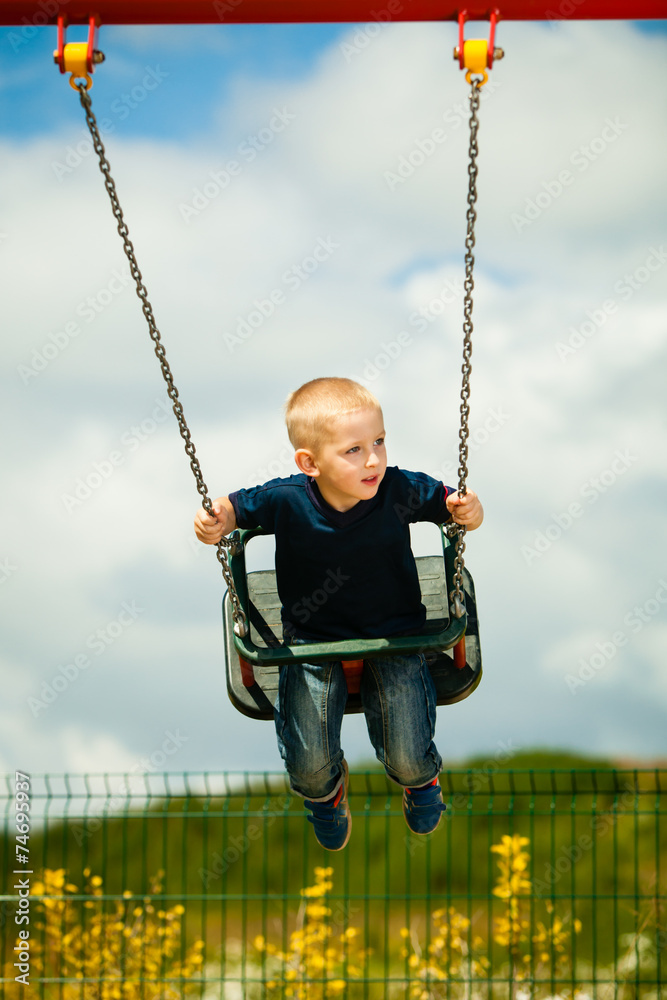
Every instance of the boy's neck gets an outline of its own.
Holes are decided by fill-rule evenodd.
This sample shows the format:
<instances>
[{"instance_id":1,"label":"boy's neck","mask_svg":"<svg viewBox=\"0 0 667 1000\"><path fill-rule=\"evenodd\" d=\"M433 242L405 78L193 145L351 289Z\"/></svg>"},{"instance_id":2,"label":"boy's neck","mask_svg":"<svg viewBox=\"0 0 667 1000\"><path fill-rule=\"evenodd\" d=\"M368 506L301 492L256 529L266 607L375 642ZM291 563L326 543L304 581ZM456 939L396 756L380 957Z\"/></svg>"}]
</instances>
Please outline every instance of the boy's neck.
<instances>
[{"instance_id":1,"label":"boy's neck","mask_svg":"<svg viewBox=\"0 0 667 1000\"><path fill-rule=\"evenodd\" d=\"M315 477L310 480L314 487L325 502L334 510L344 513L350 510L361 502L358 498L350 497L349 500L342 500L333 496L326 495L328 492L326 487L322 488Z\"/></svg>"}]
</instances>

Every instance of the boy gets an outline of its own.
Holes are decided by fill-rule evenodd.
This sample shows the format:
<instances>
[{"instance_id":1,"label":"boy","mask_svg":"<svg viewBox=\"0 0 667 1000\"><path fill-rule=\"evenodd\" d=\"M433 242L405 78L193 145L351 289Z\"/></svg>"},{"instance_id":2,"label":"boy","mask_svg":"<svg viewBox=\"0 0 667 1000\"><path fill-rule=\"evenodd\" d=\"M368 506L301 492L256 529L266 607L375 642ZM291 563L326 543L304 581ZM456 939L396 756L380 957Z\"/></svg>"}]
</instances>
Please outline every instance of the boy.
<instances>
[{"instance_id":1,"label":"boy","mask_svg":"<svg viewBox=\"0 0 667 1000\"><path fill-rule=\"evenodd\" d=\"M306 383L289 396L286 407L286 424L300 474L234 493L214 500L215 519L200 508L195 519L195 533L202 542L214 544L237 527L261 527L276 535L276 573L285 639L290 644L421 632L425 619L415 561L410 547L409 522L424 520L441 523L452 518L472 531L482 523L483 511L477 495L469 490L464 497L426 475L387 467L382 410L376 398L364 387L346 378L320 378ZM350 839L351 819L347 799L348 770L339 741L347 691L340 661L281 666L275 716L278 744L294 792L304 798L319 844L330 850L341 850ZM434 685L423 654L377 657L365 661L361 692L370 740L389 777L404 787L403 810L409 828L418 835L433 832L444 808L438 777L442 762L434 743L436 703ZM316 592L327 599L309 600Z\"/></svg>"}]
</instances>

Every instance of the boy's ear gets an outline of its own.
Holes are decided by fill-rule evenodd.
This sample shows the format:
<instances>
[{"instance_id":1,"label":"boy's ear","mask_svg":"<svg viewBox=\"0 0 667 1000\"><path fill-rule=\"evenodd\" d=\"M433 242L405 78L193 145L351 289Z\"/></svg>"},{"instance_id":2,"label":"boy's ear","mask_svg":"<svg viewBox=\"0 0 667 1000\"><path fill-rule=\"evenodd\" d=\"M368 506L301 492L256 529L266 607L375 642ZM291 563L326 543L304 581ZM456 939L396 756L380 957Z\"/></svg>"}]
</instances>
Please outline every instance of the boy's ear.
<instances>
[{"instance_id":1,"label":"boy's ear","mask_svg":"<svg viewBox=\"0 0 667 1000\"><path fill-rule=\"evenodd\" d=\"M300 471L310 477L315 477L319 475L320 471L318 467L314 456L312 452L306 449L298 449L295 453L295 461Z\"/></svg>"}]
</instances>

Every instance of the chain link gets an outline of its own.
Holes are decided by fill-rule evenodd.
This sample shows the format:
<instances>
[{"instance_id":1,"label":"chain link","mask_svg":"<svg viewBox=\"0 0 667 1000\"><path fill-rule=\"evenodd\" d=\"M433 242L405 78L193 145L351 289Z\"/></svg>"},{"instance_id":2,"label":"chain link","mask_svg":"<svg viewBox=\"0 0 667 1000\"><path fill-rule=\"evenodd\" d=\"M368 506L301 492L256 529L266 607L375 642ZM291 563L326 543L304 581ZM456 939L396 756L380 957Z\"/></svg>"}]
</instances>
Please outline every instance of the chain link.
<instances>
[{"instance_id":1,"label":"chain link","mask_svg":"<svg viewBox=\"0 0 667 1000\"><path fill-rule=\"evenodd\" d=\"M463 341L462 383L460 412L458 490L460 496L465 496L467 491L466 481L468 472L469 405L473 324L472 319L474 278L473 280L476 210L478 169L477 164L478 145L477 136L479 125L478 114L482 81L474 78L471 82L470 103L470 130L468 174L469 178L467 201L467 231L465 243L465 263ZM451 610L455 617L460 618L465 614L465 598L463 588L463 576L466 527L458 524L451 532L450 537L456 536L456 551L454 563L454 587L450 594Z\"/></svg>"},{"instance_id":2,"label":"chain link","mask_svg":"<svg viewBox=\"0 0 667 1000\"><path fill-rule=\"evenodd\" d=\"M110 169L86 85L83 81L78 87L81 102L105 184L124 249L149 331L178 424L179 429L202 502L203 508L213 517L213 510L189 428L186 422L183 409L153 312L136 258ZM217 556L232 604L232 611L236 633L241 636L247 635L248 628L246 616L242 608L234 583L225 549L234 543L224 536L217 545Z\"/></svg>"}]
</instances>

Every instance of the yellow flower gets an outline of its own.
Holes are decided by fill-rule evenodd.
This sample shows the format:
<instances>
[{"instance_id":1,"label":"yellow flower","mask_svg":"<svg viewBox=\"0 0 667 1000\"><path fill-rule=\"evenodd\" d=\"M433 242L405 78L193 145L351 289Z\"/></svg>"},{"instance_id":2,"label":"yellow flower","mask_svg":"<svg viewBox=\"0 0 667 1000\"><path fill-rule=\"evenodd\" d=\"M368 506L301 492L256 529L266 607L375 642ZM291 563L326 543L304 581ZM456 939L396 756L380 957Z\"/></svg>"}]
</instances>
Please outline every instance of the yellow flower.
<instances>
[{"instance_id":1,"label":"yellow flower","mask_svg":"<svg viewBox=\"0 0 667 1000\"><path fill-rule=\"evenodd\" d=\"M96 1000L141 1000L137 987L138 982L152 983L161 1000L167 1000L171 992L162 988L168 980L187 979L200 973L204 941L199 941L181 952L178 907L162 912L166 925L158 925L158 917L148 916L140 906L127 914L124 903L119 898L108 910L102 908L100 899L95 902L89 897L102 895L102 877L90 875L90 869L85 869L88 899L73 899L64 894L78 891L76 886L68 882L66 869L46 870L37 877L33 890L39 888L43 893L34 901L37 913L42 910L44 921L39 927L42 933L30 948L35 972L46 978L65 978L62 1000L92 1000L92 994L76 992L66 984L87 980L101 980ZM123 958L123 974L126 978L121 987L120 976L121 954ZM123 900L133 895L126 889ZM56 895L65 895L62 899L49 898Z\"/></svg>"}]
</instances>

